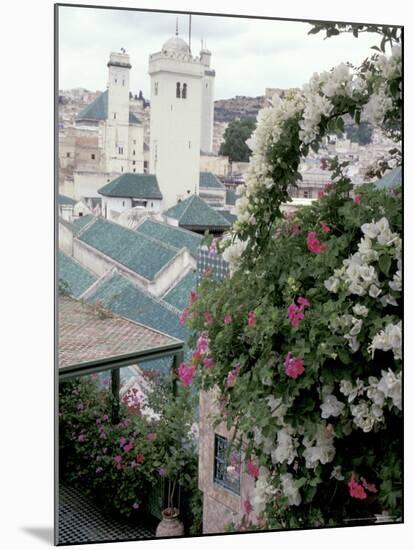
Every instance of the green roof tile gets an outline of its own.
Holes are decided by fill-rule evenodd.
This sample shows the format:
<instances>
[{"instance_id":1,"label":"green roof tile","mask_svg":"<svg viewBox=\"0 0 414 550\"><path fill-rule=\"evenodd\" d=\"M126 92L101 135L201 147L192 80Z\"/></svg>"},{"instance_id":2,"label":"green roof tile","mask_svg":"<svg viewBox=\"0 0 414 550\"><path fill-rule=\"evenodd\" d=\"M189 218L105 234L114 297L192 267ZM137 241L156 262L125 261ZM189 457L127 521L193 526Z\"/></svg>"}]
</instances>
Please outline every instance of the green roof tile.
<instances>
[{"instance_id":1,"label":"green roof tile","mask_svg":"<svg viewBox=\"0 0 414 550\"><path fill-rule=\"evenodd\" d=\"M108 89L106 91L100 94L93 102L88 105L80 112L76 118L76 121L89 120L106 120L108 115ZM139 118L133 113L129 111L129 123L140 124Z\"/></svg>"},{"instance_id":2,"label":"green roof tile","mask_svg":"<svg viewBox=\"0 0 414 550\"><path fill-rule=\"evenodd\" d=\"M78 202L70 197L60 194L58 196L58 204L61 205L74 205Z\"/></svg>"},{"instance_id":3,"label":"green roof tile","mask_svg":"<svg viewBox=\"0 0 414 550\"><path fill-rule=\"evenodd\" d=\"M226 210L219 210L220 214L231 224L232 224L236 221L237 217L237 216Z\"/></svg>"},{"instance_id":4,"label":"green roof tile","mask_svg":"<svg viewBox=\"0 0 414 550\"><path fill-rule=\"evenodd\" d=\"M181 279L168 293L163 296L163 300L182 311L189 303L189 295L191 290L195 290L197 283L197 275L195 271L191 271Z\"/></svg>"},{"instance_id":5,"label":"green roof tile","mask_svg":"<svg viewBox=\"0 0 414 550\"><path fill-rule=\"evenodd\" d=\"M218 228L225 229L229 228L231 224L220 214L206 203L203 199L196 195L193 195L178 203L163 213L168 217L178 220L180 226L203 229L204 228Z\"/></svg>"},{"instance_id":6,"label":"green roof tile","mask_svg":"<svg viewBox=\"0 0 414 550\"><path fill-rule=\"evenodd\" d=\"M179 339L186 340L189 335L187 329L179 324L179 312L162 300L154 297L143 290L138 288L120 274L116 274L101 283L87 299L88 303L95 303L98 299L102 301L104 306L118 315L120 315Z\"/></svg>"},{"instance_id":7,"label":"green roof tile","mask_svg":"<svg viewBox=\"0 0 414 550\"><path fill-rule=\"evenodd\" d=\"M237 198L237 196L234 190L228 189L226 191L226 204L231 205L235 205Z\"/></svg>"},{"instance_id":8,"label":"green roof tile","mask_svg":"<svg viewBox=\"0 0 414 550\"><path fill-rule=\"evenodd\" d=\"M402 184L402 170L400 165L385 174L382 178L376 181L374 185L379 189L390 188L396 187Z\"/></svg>"},{"instance_id":9,"label":"green roof tile","mask_svg":"<svg viewBox=\"0 0 414 550\"><path fill-rule=\"evenodd\" d=\"M178 249L183 247L187 247L193 256L197 257L199 247L202 240L202 236L187 230L149 219L147 219L140 225L136 229L137 232L142 233L150 237L152 237L164 243L166 243Z\"/></svg>"},{"instance_id":10,"label":"green roof tile","mask_svg":"<svg viewBox=\"0 0 414 550\"><path fill-rule=\"evenodd\" d=\"M61 251L59 251L58 260L58 279L66 285L69 293L73 296L77 298L98 279L84 268L75 260Z\"/></svg>"},{"instance_id":11,"label":"green roof tile","mask_svg":"<svg viewBox=\"0 0 414 550\"><path fill-rule=\"evenodd\" d=\"M95 216L91 214L86 214L88 215L81 216L72 220L72 224L78 231L81 229L95 218Z\"/></svg>"},{"instance_id":12,"label":"green roof tile","mask_svg":"<svg viewBox=\"0 0 414 550\"><path fill-rule=\"evenodd\" d=\"M78 236L79 239L133 271L149 280L153 280L157 273L177 254L177 250L145 235L100 217L98 217L94 223L86 228Z\"/></svg>"},{"instance_id":13,"label":"green roof tile","mask_svg":"<svg viewBox=\"0 0 414 550\"><path fill-rule=\"evenodd\" d=\"M97 191L102 195L112 197L141 198L161 200L163 198L159 188L156 176L151 174L147 174L125 173L108 183Z\"/></svg>"},{"instance_id":14,"label":"green roof tile","mask_svg":"<svg viewBox=\"0 0 414 550\"><path fill-rule=\"evenodd\" d=\"M217 188L224 189L224 186L217 176L210 172L200 172L200 176L199 183L200 188Z\"/></svg>"}]
</instances>

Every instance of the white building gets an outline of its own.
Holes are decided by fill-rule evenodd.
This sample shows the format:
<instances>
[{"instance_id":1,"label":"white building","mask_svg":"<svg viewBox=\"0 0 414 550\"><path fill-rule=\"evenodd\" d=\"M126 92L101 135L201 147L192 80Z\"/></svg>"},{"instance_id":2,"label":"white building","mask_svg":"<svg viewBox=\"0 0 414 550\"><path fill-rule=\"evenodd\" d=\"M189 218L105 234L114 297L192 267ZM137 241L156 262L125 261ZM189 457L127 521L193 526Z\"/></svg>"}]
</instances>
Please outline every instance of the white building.
<instances>
[{"instance_id":1,"label":"white building","mask_svg":"<svg viewBox=\"0 0 414 550\"><path fill-rule=\"evenodd\" d=\"M201 50L201 57L193 57L187 43L177 35L166 41L159 52L149 55L149 72L151 79L150 159L149 173L156 174L164 200L163 207L167 209L194 193L198 193L201 141L211 148L213 107L214 73L210 68L210 51Z\"/></svg>"},{"instance_id":2,"label":"white building","mask_svg":"<svg viewBox=\"0 0 414 550\"><path fill-rule=\"evenodd\" d=\"M79 113L76 119L76 130L85 142L88 136L90 143L82 143L82 148L78 147L79 151L76 155L74 175L73 194L75 198L98 196L97 190L105 183L123 173L144 173L144 128L142 122L130 109L130 95L129 76L131 67L129 55L124 52L111 52L108 64L108 81L107 90L98 96L95 100Z\"/></svg>"},{"instance_id":3,"label":"white building","mask_svg":"<svg viewBox=\"0 0 414 550\"><path fill-rule=\"evenodd\" d=\"M204 72L202 86L202 111L201 134L201 141L200 143L201 151L205 153L212 153L213 149L213 138L214 116L214 93L215 71L210 67L211 63L211 52L207 49L202 47L200 54L200 60L205 67Z\"/></svg>"}]
</instances>

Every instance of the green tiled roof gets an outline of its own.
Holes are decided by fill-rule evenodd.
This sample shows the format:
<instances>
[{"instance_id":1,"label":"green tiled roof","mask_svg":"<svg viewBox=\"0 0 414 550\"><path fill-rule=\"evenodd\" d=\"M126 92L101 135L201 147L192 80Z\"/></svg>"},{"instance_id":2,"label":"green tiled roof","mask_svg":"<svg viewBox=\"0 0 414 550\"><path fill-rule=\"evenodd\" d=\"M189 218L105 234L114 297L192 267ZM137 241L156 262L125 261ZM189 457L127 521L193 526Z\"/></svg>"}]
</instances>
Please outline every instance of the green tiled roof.
<instances>
[{"instance_id":1,"label":"green tiled roof","mask_svg":"<svg viewBox=\"0 0 414 550\"><path fill-rule=\"evenodd\" d=\"M70 231L75 234L79 231L78 230L76 226L72 223L68 221L61 217L59 217L59 224L63 225L65 227Z\"/></svg>"},{"instance_id":2,"label":"green tiled roof","mask_svg":"<svg viewBox=\"0 0 414 550\"><path fill-rule=\"evenodd\" d=\"M95 222L79 234L78 238L131 270L149 280L153 280L156 275L176 254L177 250L145 235L100 217L97 217Z\"/></svg>"},{"instance_id":3,"label":"green tiled roof","mask_svg":"<svg viewBox=\"0 0 414 550\"><path fill-rule=\"evenodd\" d=\"M71 205L71 206L75 205L77 201L67 196L60 194L58 196L58 204L61 205Z\"/></svg>"},{"instance_id":4,"label":"green tiled roof","mask_svg":"<svg viewBox=\"0 0 414 550\"><path fill-rule=\"evenodd\" d=\"M219 188L223 189L224 187L223 183L212 173L210 172L200 172L199 186L203 188Z\"/></svg>"},{"instance_id":5,"label":"green tiled roof","mask_svg":"<svg viewBox=\"0 0 414 550\"><path fill-rule=\"evenodd\" d=\"M186 341L189 335L187 329L179 324L179 313L173 308L161 300L138 288L130 282L124 277L115 273L112 277L102 282L88 298L87 301L91 303L101 300L106 308L117 314L162 332L169 335Z\"/></svg>"},{"instance_id":6,"label":"green tiled roof","mask_svg":"<svg viewBox=\"0 0 414 550\"><path fill-rule=\"evenodd\" d=\"M220 228L225 229L229 228L231 224L222 216L197 195L192 195L169 209L163 213L167 216L178 220L180 226L195 228Z\"/></svg>"},{"instance_id":7,"label":"green tiled roof","mask_svg":"<svg viewBox=\"0 0 414 550\"><path fill-rule=\"evenodd\" d=\"M108 112L108 89L102 93L90 104L85 107L79 114L76 118L76 120L81 120L85 119L90 120L106 120Z\"/></svg>"},{"instance_id":8,"label":"green tiled roof","mask_svg":"<svg viewBox=\"0 0 414 550\"><path fill-rule=\"evenodd\" d=\"M159 188L156 176L151 174L125 173L108 183L97 191L102 195L112 197L139 198L162 200L162 195Z\"/></svg>"},{"instance_id":9,"label":"green tiled roof","mask_svg":"<svg viewBox=\"0 0 414 550\"><path fill-rule=\"evenodd\" d=\"M183 247L187 247L193 256L197 258L198 250L202 240L202 236L181 228L176 227L149 219L147 219L140 225L136 229L137 232L142 233L150 237L152 237L164 243L166 243L178 249Z\"/></svg>"},{"instance_id":10,"label":"green tiled roof","mask_svg":"<svg viewBox=\"0 0 414 550\"><path fill-rule=\"evenodd\" d=\"M233 214L226 210L219 210L220 214L228 220L230 224L232 224L236 221L237 217L237 216Z\"/></svg>"},{"instance_id":11,"label":"green tiled roof","mask_svg":"<svg viewBox=\"0 0 414 550\"><path fill-rule=\"evenodd\" d=\"M385 174L382 178L375 182L375 187L382 189L385 188L392 188L398 186L402 184L402 170L400 165Z\"/></svg>"},{"instance_id":12,"label":"green tiled roof","mask_svg":"<svg viewBox=\"0 0 414 550\"><path fill-rule=\"evenodd\" d=\"M81 216L77 218L73 218L72 225L74 225L78 231L88 224L91 220L95 218L96 217L91 214L86 214L88 215Z\"/></svg>"},{"instance_id":13,"label":"green tiled roof","mask_svg":"<svg viewBox=\"0 0 414 550\"><path fill-rule=\"evenodd\" d=\"M75 260L61 251L59 251L58 262L58 279L62 281L67 287L68 292L73 296L77 298L98 279L98 278L85 269Z\"/></svg>"},{"instance_id":14,"label":"green tiled roof","mask_svg":"<svg viewBox=\"0 0 414 550\"><path fill-rule=\"evenodd\" d=\"M163 300L172 305L181 311L188 306L189 302L189 295L191 290L195 290L197 283L197 275L195 271L191 271L181 279L168 293L163 296Z\"/></svg>"},{"instance_id":15,"label":"green tiled roof","mask_svg":"<svg viewBox=\"0 0 414 550\"><path fill-rule=\"evenodd\" d=\"M80 112L76 118L76 121L87 120L106 120L108 116L108 89L106 91L100 94L93 102L88 105ZM140 120L136 116L135 114L130 112L129 115L129 122L132 123L139 124Z\"/></svg>"},{"instance_id":16,"label":"green tiled roof","mask_svg":"<svg viewBox=\"0 0 414 550\"><path fill-rule=\"evenodd\" d=\"M230 189L227 189L226 192L226 204L231 205L235 205L237 198L235 191Z\"/></svg>"}]
</instances>

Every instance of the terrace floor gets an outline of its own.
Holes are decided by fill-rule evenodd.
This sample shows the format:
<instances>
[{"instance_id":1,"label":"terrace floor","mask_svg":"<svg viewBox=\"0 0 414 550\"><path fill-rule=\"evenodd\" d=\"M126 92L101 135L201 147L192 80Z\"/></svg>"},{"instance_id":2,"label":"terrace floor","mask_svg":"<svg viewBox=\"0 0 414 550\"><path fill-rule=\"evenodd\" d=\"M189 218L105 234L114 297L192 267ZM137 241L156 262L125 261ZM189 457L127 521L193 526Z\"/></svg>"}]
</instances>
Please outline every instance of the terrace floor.
<instances>
[{"instance_id":1,"label":"terrace floor","mask_svg":"<svg viewBox=\"0 0 414 550\"><path fill-rule=\"evenodd\" d=\"M65 545L98 542L108 542L150 539L155 537L155 526L153 521L141 525L123 520L118 520L104 514L92 500L76 489L65 485L61 484L59 494L59 545Z\"/></svg>"}]
</instances>

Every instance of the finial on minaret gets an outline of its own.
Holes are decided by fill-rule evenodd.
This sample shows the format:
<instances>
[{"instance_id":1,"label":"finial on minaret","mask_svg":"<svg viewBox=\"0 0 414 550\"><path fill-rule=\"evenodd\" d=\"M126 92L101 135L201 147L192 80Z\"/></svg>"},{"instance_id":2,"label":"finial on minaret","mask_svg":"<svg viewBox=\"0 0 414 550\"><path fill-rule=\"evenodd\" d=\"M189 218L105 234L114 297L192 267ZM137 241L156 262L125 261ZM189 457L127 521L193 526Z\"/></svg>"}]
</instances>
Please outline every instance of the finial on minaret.
<instances>
[{"instance_id":1,"label":"finial on minaret","mask_svg":"<svg viewBox=\"0 0 414 550\"><path fill-rule=\"evenodd\" d=\"M176 36L178 36L178 16L176 19Z\"/></svg>"}]
</instances>

